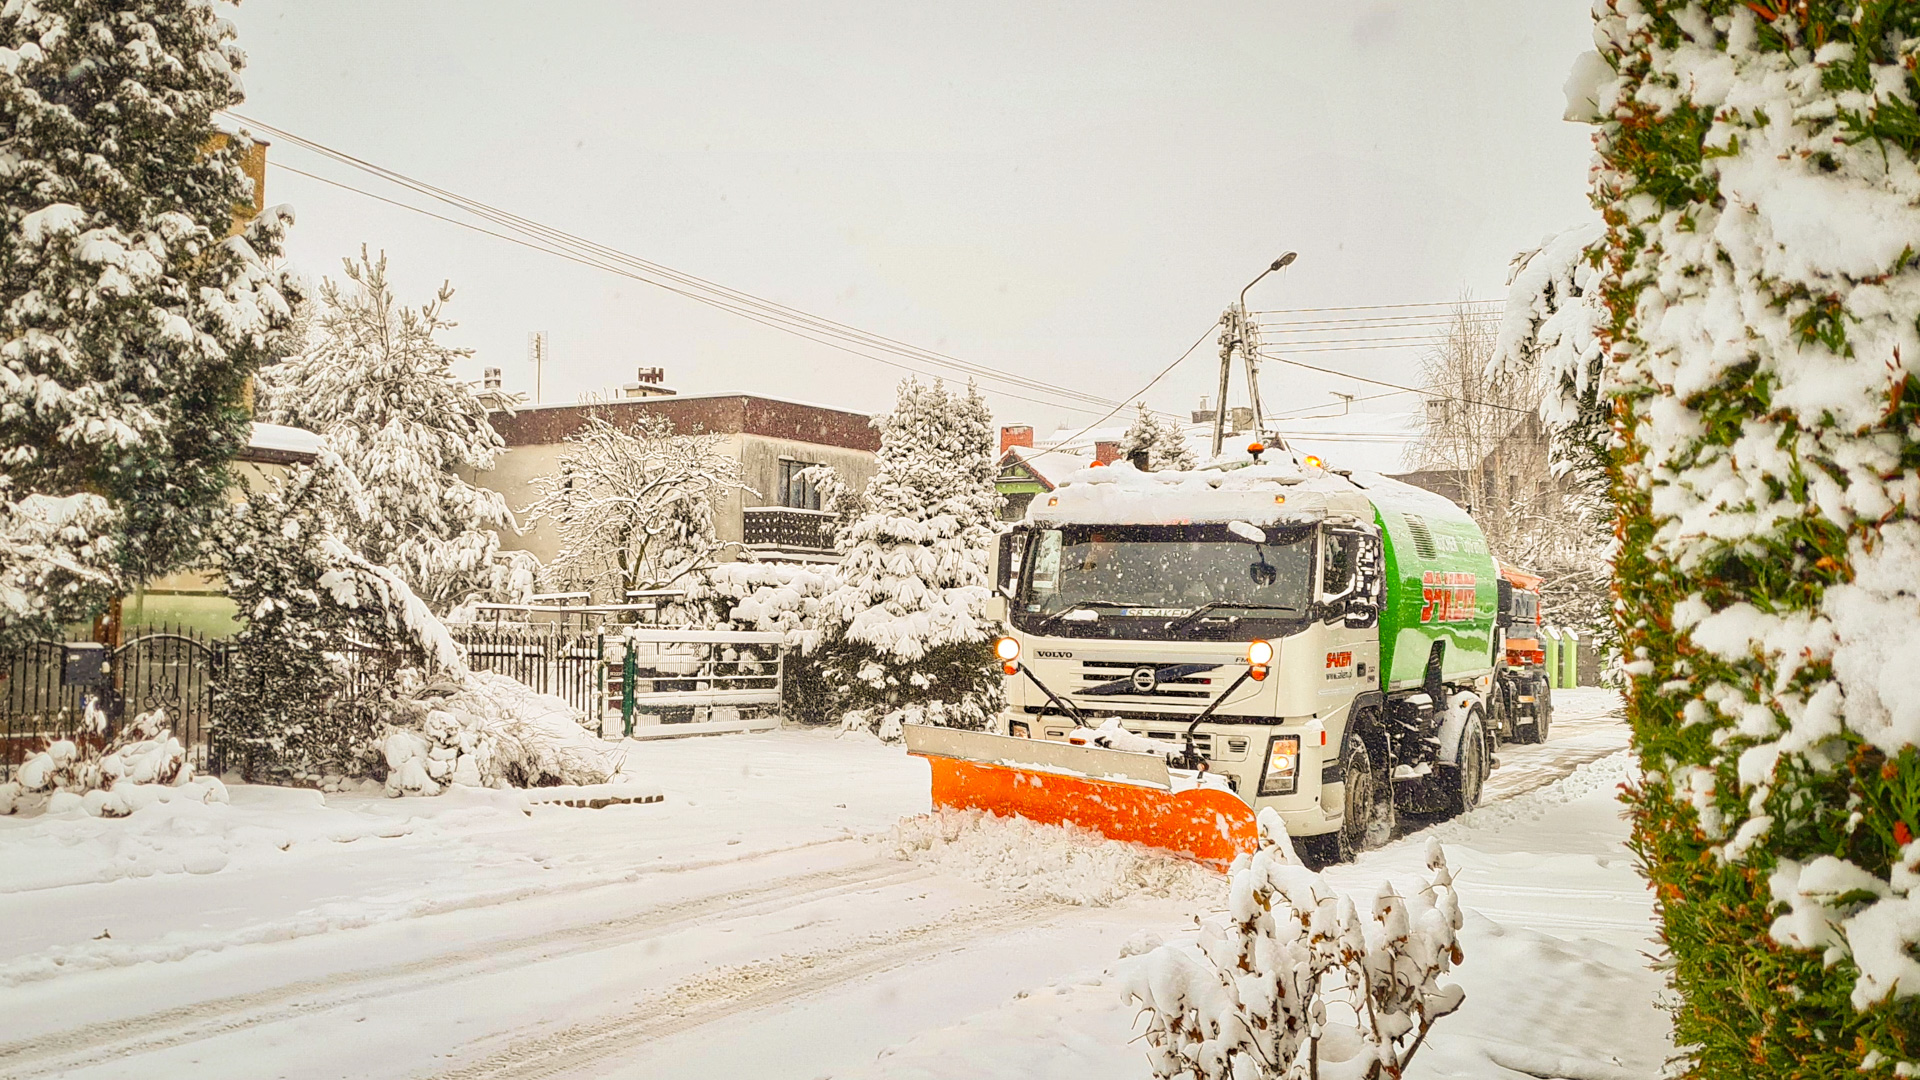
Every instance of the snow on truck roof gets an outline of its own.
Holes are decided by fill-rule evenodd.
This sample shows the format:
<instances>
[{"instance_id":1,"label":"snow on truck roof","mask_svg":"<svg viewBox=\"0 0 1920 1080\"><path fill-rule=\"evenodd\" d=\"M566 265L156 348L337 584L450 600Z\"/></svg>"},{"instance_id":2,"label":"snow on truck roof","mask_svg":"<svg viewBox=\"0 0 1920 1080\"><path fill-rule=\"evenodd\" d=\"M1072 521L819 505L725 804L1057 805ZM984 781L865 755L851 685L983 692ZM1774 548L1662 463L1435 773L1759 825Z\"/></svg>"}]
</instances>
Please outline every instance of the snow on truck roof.
<instances>
[{"instance_id":1,"label":"snow on truck roof","mask_svg":"<svg viewBox=\"0 0 1920 1080\"><path fill-rule=\"evenodd\" d=\"M1143 472L1126 462L1079 468L1062 476L1056 491L1033 499L1028 516L1034 523L1139 524L1244 521L1255 524L1318 519L1333 513L1371 522L1375 508L1443 517L1466 516L1454 503L1437 494L1372 472L1331 471L1303 462L1287 451L1277 451L1261 462L1226 457L1196 470Z\"/></svg>"},{"instance_id":2,"label":"snow on truck roof","mask_svg":"<svg viewBox=\"0 0 1920 1080\"><path fill-rule=\"evenodd\" d=\"M1238 467L1213 467L1187 471L1143 472L1126 462L1080 468L1065 475L1054 493L1034 499L1029 512L1033 521L1099 524L1129 524L1245 521L1256 524L1317 518L1331 512L1371 518L1371 507L1361 490L1343 476L1283 459Z\"/></svg>"}]
</instances>

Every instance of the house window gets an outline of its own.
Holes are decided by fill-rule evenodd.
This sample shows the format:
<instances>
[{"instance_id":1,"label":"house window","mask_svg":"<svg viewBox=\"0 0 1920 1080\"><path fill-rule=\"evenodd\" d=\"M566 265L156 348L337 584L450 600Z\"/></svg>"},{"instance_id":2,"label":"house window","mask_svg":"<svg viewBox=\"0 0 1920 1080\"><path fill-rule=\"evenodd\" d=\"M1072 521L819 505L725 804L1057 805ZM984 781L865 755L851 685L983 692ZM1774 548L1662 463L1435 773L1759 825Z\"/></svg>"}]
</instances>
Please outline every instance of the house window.
<instances>
[{"instance_id":1,"label":"house window","mask_svg":"<svg viewBox=\"0 0 1920 1080\"><path fill-rule=\"evenodd\" d=\"M816 463L782 458L779 462L778 489L778 505L791 508L817 510L821 508L820 492L814 484L802 475L803 470L813 467Z\"/></svg>"}]
</instances>

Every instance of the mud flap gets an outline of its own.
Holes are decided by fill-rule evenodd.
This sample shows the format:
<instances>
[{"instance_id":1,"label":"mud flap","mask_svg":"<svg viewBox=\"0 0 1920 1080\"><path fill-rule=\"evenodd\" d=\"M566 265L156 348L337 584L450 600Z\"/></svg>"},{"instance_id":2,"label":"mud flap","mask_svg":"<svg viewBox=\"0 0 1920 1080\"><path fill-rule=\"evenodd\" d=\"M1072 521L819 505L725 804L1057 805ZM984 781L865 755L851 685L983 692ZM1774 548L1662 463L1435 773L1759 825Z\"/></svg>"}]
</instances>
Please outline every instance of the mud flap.
<instances>
[{"instance_id":1,"label":"mud flap","mask_svg":"<svg viewBox=\"0 0 1920 1080\"><path fill-rule=\"evenodd\" d=\"M908 725L904 731L909 752L928 759L932 773L932 803L937 807L984 810L1001 815L1016 815L1045 824L1068 824L1094 831L1112 839L1157 848L1225 870L1238 854L1256 849L1258 827L1252 809L1234 794L1211 787L1175 791L1163 756L950 729Z\"/></svg>"}]
</instances>

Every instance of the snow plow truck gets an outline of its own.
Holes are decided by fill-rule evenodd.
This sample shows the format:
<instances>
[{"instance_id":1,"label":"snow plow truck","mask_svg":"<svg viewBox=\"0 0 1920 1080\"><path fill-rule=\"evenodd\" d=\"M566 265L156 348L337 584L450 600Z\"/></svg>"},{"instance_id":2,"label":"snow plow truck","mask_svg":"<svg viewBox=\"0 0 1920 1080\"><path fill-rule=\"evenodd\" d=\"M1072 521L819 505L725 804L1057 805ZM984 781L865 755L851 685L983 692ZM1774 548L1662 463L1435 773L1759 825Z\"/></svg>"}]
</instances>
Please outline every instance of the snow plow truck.
<instances>
[{"instance_id":1,"label":"snow plow truck","mask_svg":"<svg viewBox=\"0 0 1920 1080\"><path fill-rule=\"evenodd\" d=\"M1244 457L1191 471L1146 472L1124 462L1078 470L1032 504L1025 519L1002 536L990 615L1006 625L994 651L1006 677L1007 706L992 732L909 726L908 749L931 762L934 803L1075 825L1222 866L1257 844L1256 812L1273 808L1306 858L1322 864L1344 860L1389 836L1398 812L1444 817L1477 804L1498 734L1543 724L1544 704L1498 681L1508 640L1499 626L1502 592L1537 590L1538 578L1505 586L1480 529L1445 497L1378 475L1325 470L1315 458L1255 444Z\"/></svg>"}]
</instances>

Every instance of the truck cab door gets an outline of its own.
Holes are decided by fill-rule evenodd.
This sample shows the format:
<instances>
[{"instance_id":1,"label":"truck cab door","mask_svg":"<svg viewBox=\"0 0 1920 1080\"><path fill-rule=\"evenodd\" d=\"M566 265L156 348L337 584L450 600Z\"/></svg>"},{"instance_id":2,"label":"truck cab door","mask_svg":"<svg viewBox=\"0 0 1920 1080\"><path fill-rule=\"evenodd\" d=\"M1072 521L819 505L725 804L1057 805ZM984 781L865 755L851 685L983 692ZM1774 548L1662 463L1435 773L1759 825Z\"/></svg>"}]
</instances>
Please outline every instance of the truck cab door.
<instances>
[{"instance_id":1,"label":"truck cab door","mask_svg":"<svg viewBox=\"0 0 1920 1080\"><path fill-rule=\"evenodd\" d=\"M1321 536L1319 578L1315 607L1319 621L1327 626L1327 640L1332 643L1326 662L1329 691L1349 687L1356 693L1379 688L1379 658L1378 625L1384 574L1381 541L1376 531L1362 528L1328 527Z\"/></svg>"}]
</instances>

